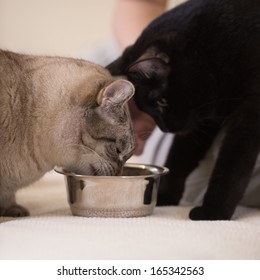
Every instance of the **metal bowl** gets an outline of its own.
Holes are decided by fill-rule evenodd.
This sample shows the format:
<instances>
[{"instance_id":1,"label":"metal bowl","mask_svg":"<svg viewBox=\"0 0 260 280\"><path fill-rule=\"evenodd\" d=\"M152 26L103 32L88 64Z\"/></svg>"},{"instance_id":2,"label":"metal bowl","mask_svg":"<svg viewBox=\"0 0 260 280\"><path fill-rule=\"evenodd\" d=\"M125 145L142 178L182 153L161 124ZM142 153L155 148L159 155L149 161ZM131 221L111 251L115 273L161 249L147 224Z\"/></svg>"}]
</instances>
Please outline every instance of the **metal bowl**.
<instances>
[{"instance_id":1,"label":"metal bowl","mask_svg":"<svg viewBox=\"0 0 260 280\"><path fill-rule=\"evenodd\" d=\"M122 176L86 176L73 173L66 171L59 167L55 167L55 171L64 175L66 180L68 201L73 215L89 217L137 217L151 215L156 204L157 193L161 176L169 172L167 168L153 165L135 164L126 164L124 167Z\"/></svg>"}]
</instances>

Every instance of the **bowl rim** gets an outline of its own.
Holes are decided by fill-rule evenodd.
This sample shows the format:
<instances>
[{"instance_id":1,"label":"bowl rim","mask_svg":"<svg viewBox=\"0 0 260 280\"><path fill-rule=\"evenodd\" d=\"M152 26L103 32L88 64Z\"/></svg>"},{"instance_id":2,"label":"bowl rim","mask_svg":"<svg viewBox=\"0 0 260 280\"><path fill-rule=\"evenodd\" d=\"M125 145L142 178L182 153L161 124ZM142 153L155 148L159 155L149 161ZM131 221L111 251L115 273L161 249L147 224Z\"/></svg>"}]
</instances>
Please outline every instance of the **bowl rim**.
<instances>
[{"instance_id":1,"label":"bowl rim","mask_svg":"<svg viewBox=\"0 0 260 280\"><path fill-rule=\"evenodd\" d=\"M89 178L94 179L92 178L99 179L113 179L117 178L127 179L142 178L157 177L165 175L170 171L167 167L163 166L156 165L150 164L130 163L127 163L123 166L128 167L146 169L152 169L157 170L156 172L149 174L143 175L123 176L107 176L87 175L83 175L68 171L59 166L54 166L54 171L65 176L68 176L80 179L85 179Z\"/></svg>"}]
</instances>

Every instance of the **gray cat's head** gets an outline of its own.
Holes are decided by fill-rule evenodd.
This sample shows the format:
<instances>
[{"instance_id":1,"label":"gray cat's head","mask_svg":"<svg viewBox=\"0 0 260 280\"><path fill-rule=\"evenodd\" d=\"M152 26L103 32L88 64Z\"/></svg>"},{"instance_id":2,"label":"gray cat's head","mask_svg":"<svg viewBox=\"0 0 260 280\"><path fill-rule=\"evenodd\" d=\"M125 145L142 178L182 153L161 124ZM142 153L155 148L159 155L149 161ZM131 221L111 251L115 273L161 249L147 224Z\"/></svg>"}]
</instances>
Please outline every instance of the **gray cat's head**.
<instances>
[{"instance_id":1,"label":"gray cat's head","mask_svg":"<svg viewBox=\"0 0 260 280\"><path fill-rule=\"evenodd\" d=\"M55 142L60 144L56 146L58 157L56 164L70 171L88 175L116 175L120 174L122 167L128 158L132 155L135 146L130 116L128 111L127 102L134 94L134 88L132 84L125 80L114 80L109 74L109 78L102 76L97 79L83 83L78 87L75 93L71 95L70 100L64 108L56 127L56 138Z\"/></svg>"}]
</instances>

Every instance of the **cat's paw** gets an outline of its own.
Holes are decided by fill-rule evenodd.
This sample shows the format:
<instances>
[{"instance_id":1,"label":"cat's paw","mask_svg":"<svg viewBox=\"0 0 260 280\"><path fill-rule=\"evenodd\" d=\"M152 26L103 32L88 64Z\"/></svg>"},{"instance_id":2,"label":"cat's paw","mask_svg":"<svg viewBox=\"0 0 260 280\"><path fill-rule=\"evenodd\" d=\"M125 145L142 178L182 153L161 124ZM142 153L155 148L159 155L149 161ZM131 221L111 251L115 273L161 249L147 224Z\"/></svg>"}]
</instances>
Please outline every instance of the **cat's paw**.
<instances>
[{"instance_id":1,"label":"cat's paw","mask_svg":"<svg viewBox=\"0 0 260 280\"><path fill-rule=\"evenodd\" d=\"M175 198L170 194L158 193L157 202L156 206L162 206L177 205L179 204L180 198Z\"/></svg>"},{"instance_id":2,"label":"cat's paw","mask_svg":"<svg viewBox=\"0 0 260 280\"><path fill-rule=\"evenodd\" d=\"M192 209L189 214L189 218L192 220L230 220L231 216L231 215L222 212L217 209L211 210L213 209L206 209L203 207L196 207Z\"/></svg>"},{"instance_id":3,"label":"cat's paw","mask_svg":"<svg viewBox=\"0 0 260 280\"><path fill-rule=\"evenodd\" d=\"M1 208L0 211L0 216L15 217L23 217L28 216L30 215L28 210L25 208L17 204L15 204L6 209Z\"/></svg>"}]
</instances>

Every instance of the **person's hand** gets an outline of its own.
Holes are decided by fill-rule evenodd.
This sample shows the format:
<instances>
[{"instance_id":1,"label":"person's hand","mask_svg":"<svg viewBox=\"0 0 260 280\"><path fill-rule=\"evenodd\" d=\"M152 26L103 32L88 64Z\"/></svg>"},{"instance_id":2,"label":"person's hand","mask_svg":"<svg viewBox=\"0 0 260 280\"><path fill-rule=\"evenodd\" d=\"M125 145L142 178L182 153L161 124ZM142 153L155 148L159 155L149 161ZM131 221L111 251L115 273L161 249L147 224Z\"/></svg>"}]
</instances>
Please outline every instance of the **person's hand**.
<instances>
[{"instance_id":1,"label":"person's hand","mask_svg":"<svg viewBox=\"0 0 260 280\"><path fill-rule=\"evenodd\" d=\"M136 146L134 152L135 155L141 155L143 151L146 141L149 137L153 131L156 125L152 117L147 114L146 113L139 110L136 105L133 99L131 99L128 103L131 116L133 124L133 128L136 140Z\"/></svg>"}]
</instances>

